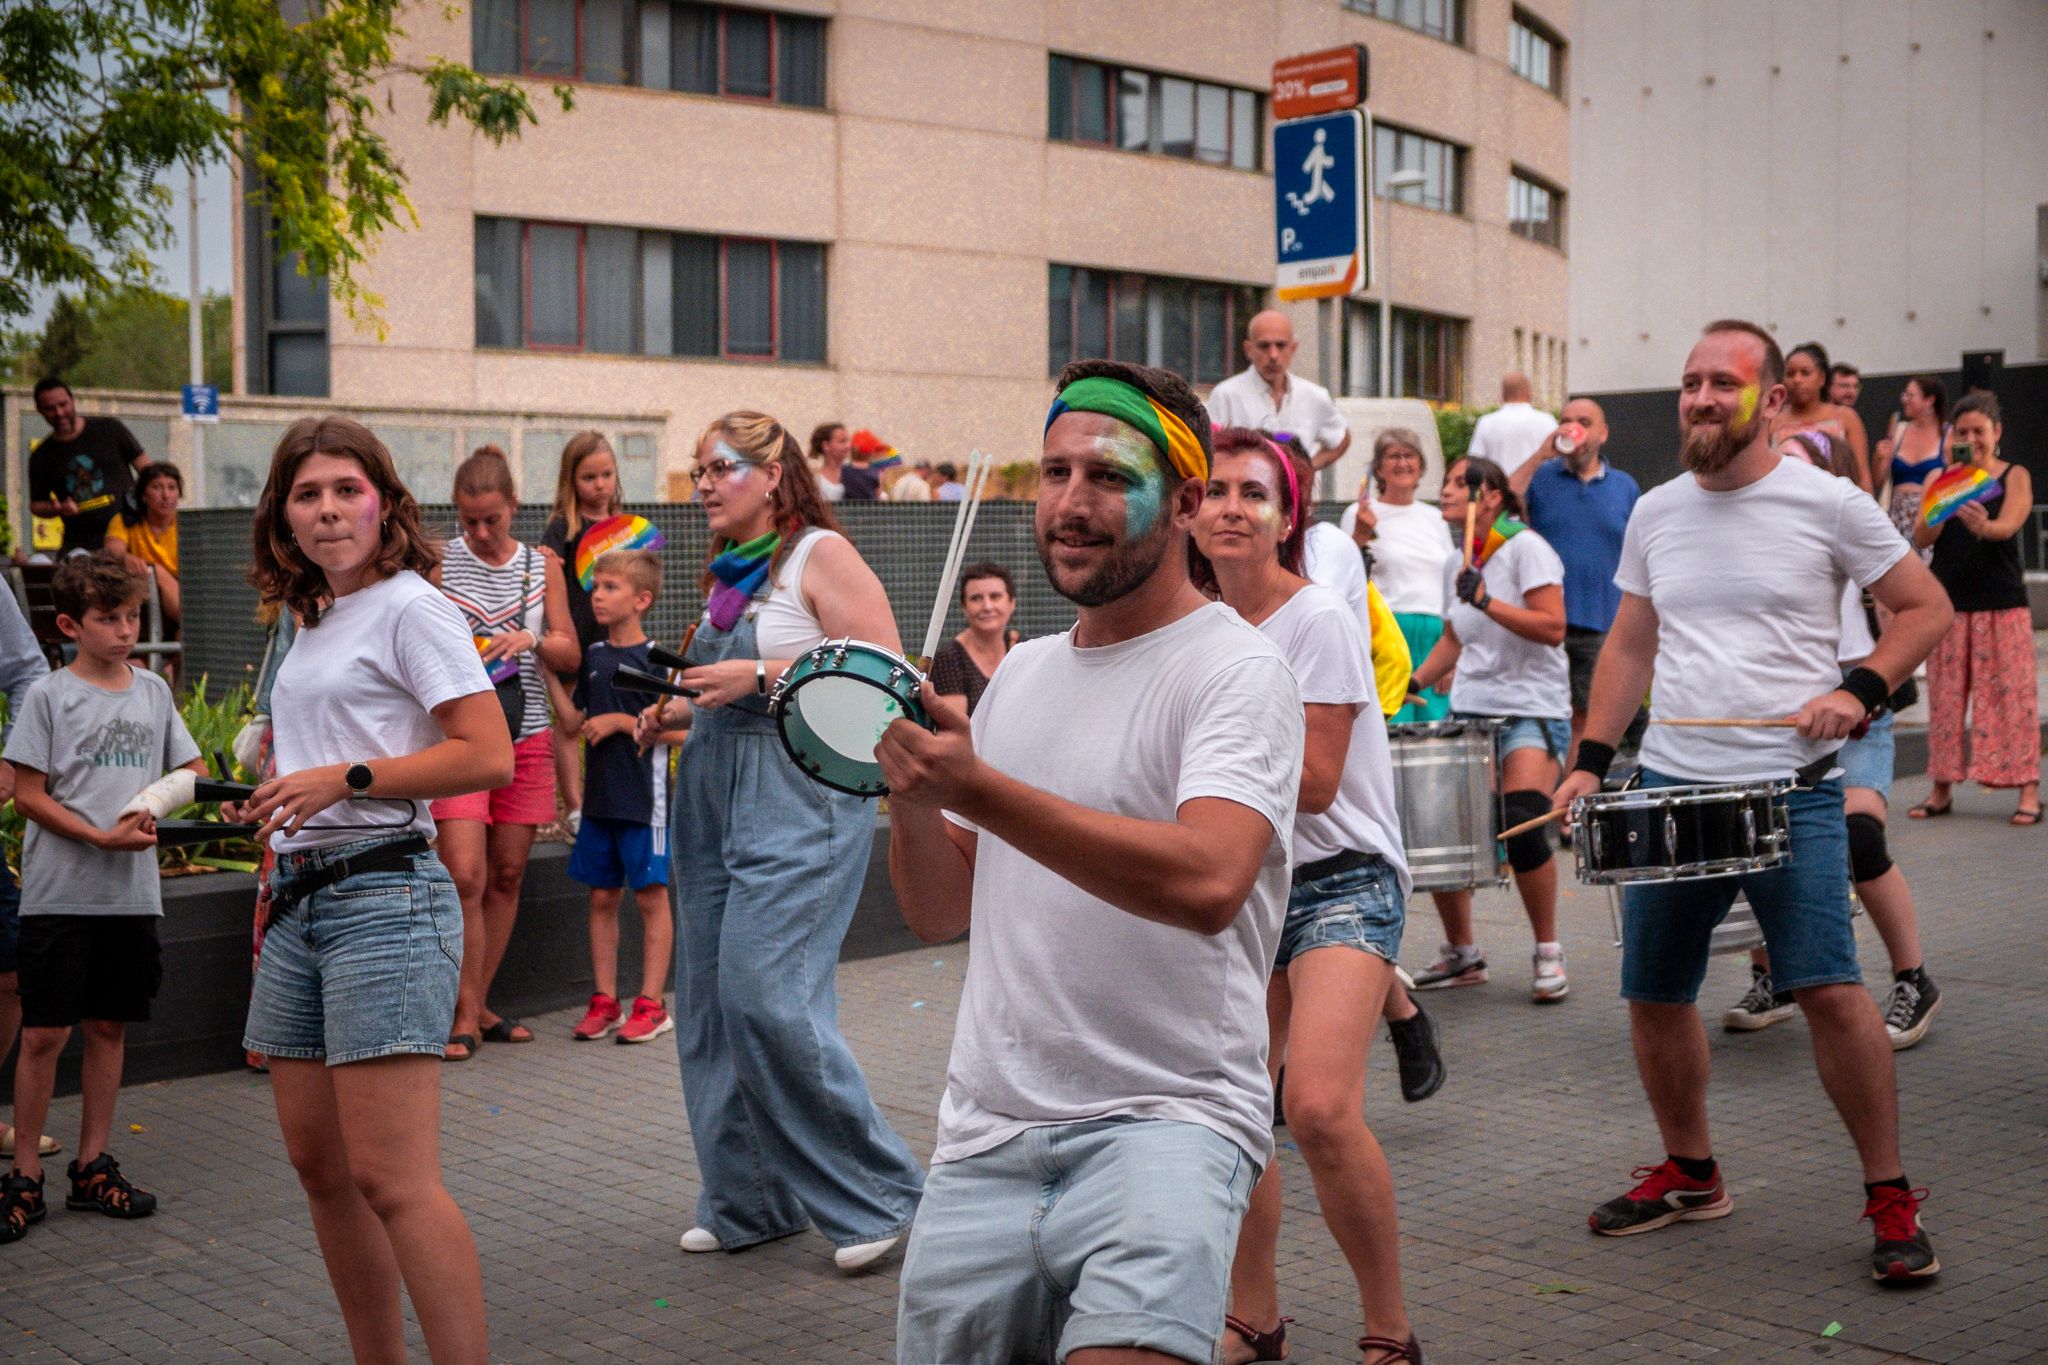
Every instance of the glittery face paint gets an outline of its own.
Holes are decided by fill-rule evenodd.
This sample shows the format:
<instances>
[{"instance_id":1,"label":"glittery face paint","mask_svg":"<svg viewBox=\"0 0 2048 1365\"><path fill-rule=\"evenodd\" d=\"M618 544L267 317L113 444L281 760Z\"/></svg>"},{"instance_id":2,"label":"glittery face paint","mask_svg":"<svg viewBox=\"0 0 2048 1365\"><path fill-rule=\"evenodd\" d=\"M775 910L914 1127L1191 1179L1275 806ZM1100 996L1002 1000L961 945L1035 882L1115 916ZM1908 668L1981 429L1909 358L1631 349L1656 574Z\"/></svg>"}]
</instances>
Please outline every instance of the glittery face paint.
<instances>
[{"instance_id":1,"label":"glittery face paint","mask_svg":"<svg viewBox=\"0 0 2048 1365\"><path fill-rule=\"evenodd\" d=\"M1755 416L1760 400L1760 387L1753 382L1744 386L1739 395L1735 423L1736 428L1746 427Z\"/></svg>"},{"instance_id":2,"label":"glittery face paint","mask_svg":"<svg viewBox=\"0 0 2048 1365\"><path fill-rule=\"evenodd\" d=\"M1163 507L1165 483L1158 453L1149 441L1134 432L1097 437L1094 443L1097 456L1121 472L1126 478L1125 501L1125 537L1127 541L1142 540L1157 523Z\"/></svg>"},{"instance_id":3,"label":"glittery face paint","mask_svg":"<svg viewBox=\"0 0 2048 1365\"><path fill-rule=\"evenodd\" d=\"M722 438L717 438L713 446L713 460L727 460L734 466L726 481L736 487L744 486L753 475L755 466Z\"/></svg>"}]
</instances>

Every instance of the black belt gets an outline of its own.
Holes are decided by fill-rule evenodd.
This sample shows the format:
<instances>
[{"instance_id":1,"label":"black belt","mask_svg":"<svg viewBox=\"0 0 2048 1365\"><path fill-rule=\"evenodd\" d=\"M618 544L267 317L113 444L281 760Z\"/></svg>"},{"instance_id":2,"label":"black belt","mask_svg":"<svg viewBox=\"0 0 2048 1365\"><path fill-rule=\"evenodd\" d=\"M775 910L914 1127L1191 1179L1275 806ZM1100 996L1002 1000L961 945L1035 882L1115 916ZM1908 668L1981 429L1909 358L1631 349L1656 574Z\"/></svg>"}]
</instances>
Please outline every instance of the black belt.
<instances>
[{"instance_id":1,"label":"black belt","mask_svg":"<svg viewBox=\"0 0 2048 1365\"><path fill-rule=\"evenodd\" d=\"M1356 851L1346 851L1297 867L1293 874L1292 883L1297 886L1307 882L1355 870L1366 866L1379 859L1380 855Z\"/></svg>"},{"instance_id":2,"label":"black belt","mask_svg":"<svg viewBox=\"0 0 2048 1365\"><path fill-rule=\"evenodd\" d=\"M318 891L360 874L406 869L413 857L428 852L431 846L425 836L415 833L405 838L325 864L315 871L281 886L273 878L272 891L274 913L283 914Z\"/></svg>"}]
</instances>

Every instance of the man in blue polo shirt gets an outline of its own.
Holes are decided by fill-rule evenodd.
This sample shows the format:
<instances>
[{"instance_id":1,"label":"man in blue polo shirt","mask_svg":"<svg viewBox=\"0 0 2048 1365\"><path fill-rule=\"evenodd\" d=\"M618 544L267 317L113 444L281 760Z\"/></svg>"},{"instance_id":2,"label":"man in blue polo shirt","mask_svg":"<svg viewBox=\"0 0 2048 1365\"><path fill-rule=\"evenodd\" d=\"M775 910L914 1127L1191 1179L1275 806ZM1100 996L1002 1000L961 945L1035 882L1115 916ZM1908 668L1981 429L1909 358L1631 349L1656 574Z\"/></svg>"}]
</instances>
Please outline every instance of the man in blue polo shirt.
<instances>
[{"instance_id":1,"label":"man in blue polo shirt","mask_svg":"<svg viewBox=\"0 0 2048 1365\"><path fill-rule=\"evenodd\" d=\"M1625 529L1641 491L1630 475L1607 464L1600 454L1608 433L1601 407L1590 399L1576 397L1565 405L1556 430L1510 480L1523 497L1529 525L1554 548L1564 564L1564 591L1567 623L1565 645L1570 665L1571 735L1574 751L1583 729L1594 666L1622 599L1615 581Z\"/></svg>"}]
</instances>

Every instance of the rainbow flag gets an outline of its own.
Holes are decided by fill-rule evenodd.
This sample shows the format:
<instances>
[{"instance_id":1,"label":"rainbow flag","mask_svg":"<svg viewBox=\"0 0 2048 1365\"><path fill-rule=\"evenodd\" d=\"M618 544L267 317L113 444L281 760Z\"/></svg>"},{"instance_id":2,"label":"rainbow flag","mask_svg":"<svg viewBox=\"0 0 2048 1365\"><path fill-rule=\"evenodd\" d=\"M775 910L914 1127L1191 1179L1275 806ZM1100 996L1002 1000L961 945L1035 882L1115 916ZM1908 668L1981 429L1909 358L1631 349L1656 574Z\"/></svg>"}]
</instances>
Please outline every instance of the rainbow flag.
<instances>
[{"instance_id":1,"label":"rainbow flag","mask_svg":"<svg viewBox=\"0 0 2048 1365\"><path fill-rule=\"evenodd\" d=\"M662 534L648 519L630 514L620 514L591 524L580 539L575 559L575 570L578 582L586 592L593 586L595 565L604 554L619 550L660 550L666 542Z\"/></svg>"},{"instance_id":2,"label":"rainbow flag","mask_svg":"<svg viewBox=\"0 0 2048 1365\"><path fill-rule=\"evenodd\" d=\"M1974 465L1963 464L1950 466L1925 484L1920 509L1921 524L1928 526L1938 525L1956 512L1966 503L1987 501L2001 493L2001 485L1984 470Z\"/></svg>"},{"instance_id":3,"label":"rainbow flag","mask_svg":"<svg viewBox=\"0 0 2048 1365\"><path fill-rule=\"evenodd\" d=\"M1480 544L1475 547L1473 562L1475 568L1483 567L1489 558L1512 537L1527 529L1526 525L1504 513L1486 532Z\"/></svg>"},{"instance_id":4,"label":"rainbow flag","mask_svg":"<svg viewBox=\"0 0 2048 1365\"><path fill-rule=\"evenodd\" d=\"M486 664L487 676L494 686L510 681L519 675L520 661L518 655L510 655ZM492 642L492 636L474 635L473 640L480 654L489 648Z\"/></svg>"},{"instance_id":5,"label":"rainbow flag","mask_svg":"<svg viewBox=\"0 0 2048 1365\"><path fill-rule=\"evenodd\" d=\"M878 472L901 466L903 462L903 456L898 451L891 447L885 449L879 456L871 461L868 468Z\"/></svg>"}]
</instances>

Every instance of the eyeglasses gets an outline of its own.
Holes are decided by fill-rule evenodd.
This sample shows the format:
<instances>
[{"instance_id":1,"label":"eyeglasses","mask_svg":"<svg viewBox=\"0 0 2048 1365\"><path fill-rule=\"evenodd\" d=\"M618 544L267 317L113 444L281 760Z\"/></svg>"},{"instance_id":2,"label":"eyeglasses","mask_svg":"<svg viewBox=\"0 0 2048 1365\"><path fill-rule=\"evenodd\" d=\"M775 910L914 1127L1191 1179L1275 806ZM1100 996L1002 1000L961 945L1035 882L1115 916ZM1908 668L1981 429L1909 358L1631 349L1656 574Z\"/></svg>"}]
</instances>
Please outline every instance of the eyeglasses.
<instances>
[{"instance_id":1,"label":"eyeglasses","mask_svg":"<svg viewBox=\"0 0 2048 1365\"><path fill-rule=\"evenodd\" d=\"M715 484L724 480L741 467L756 465L754 461L738 461L721 458L698 466L689 473L692 487L700 486L707 482Z\"/></svg>"}]
</instances>

